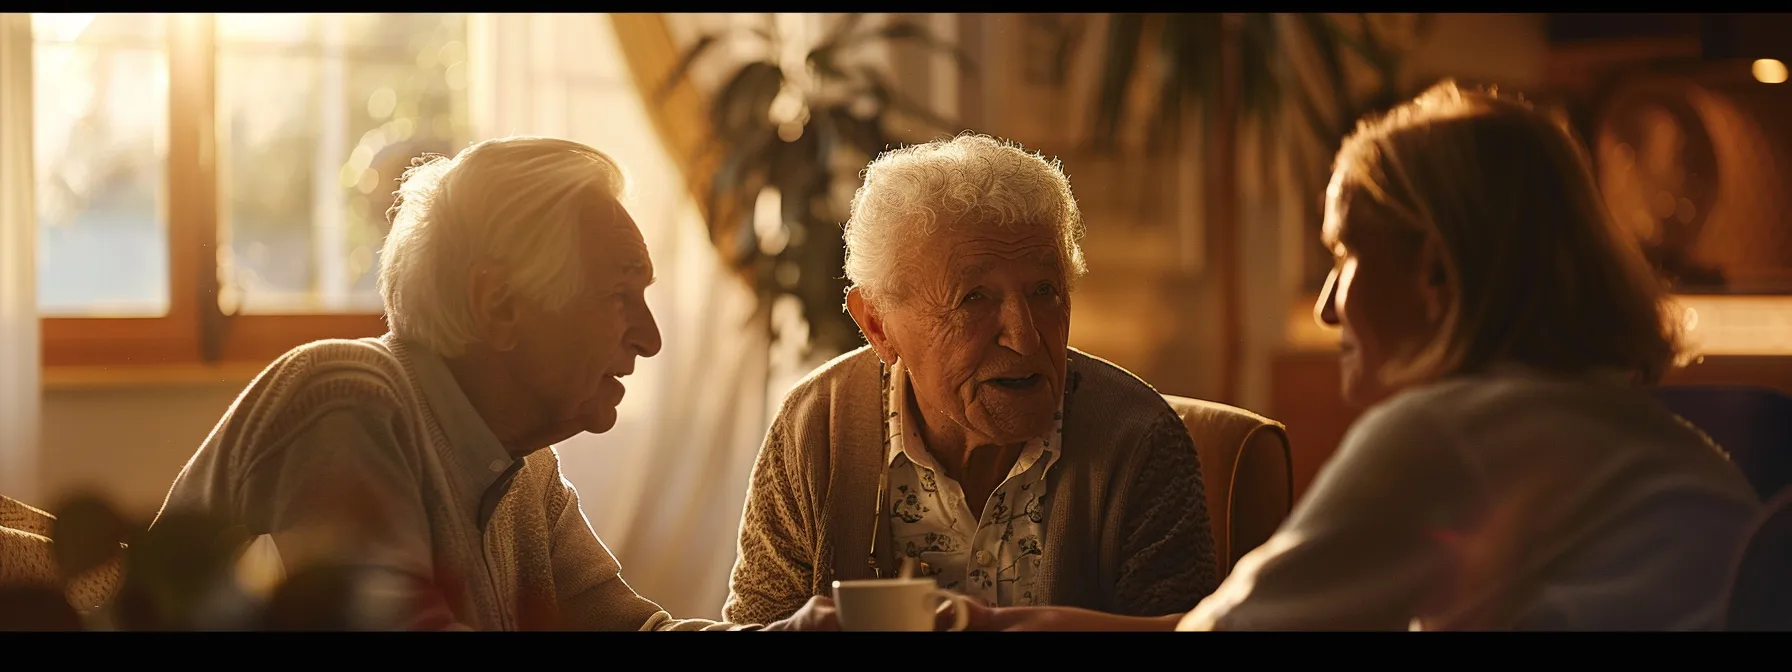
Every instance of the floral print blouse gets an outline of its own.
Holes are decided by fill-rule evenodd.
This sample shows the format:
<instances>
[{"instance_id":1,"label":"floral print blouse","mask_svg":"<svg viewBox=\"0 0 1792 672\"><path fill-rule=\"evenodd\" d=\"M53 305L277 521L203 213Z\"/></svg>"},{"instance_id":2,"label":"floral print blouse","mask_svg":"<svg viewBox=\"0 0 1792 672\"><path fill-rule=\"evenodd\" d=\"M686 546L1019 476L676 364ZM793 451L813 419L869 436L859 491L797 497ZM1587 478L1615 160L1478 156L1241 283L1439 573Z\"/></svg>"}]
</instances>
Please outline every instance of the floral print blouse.
<instances>
[{"instance_id":1,"label":"floral print blouse","mask_svg":"<svg viewBox=\"0 0 1792 672\"><path fill-rule=\"evenodd\" d=\"M900 360L889 368L885 435L888 439L890 533L897 556L916 558L922 575L933 576L940 587L959 592L992 606L1023 606L1035 604L1033 585L1041 569L1045 514L1046 476L1058 456L1063 414L1062 399L1051 431L1028 442L1007 478L973 511L959 483L949 478L924 445L908 402L910 381Z\"/></svg>"}]
</instances>

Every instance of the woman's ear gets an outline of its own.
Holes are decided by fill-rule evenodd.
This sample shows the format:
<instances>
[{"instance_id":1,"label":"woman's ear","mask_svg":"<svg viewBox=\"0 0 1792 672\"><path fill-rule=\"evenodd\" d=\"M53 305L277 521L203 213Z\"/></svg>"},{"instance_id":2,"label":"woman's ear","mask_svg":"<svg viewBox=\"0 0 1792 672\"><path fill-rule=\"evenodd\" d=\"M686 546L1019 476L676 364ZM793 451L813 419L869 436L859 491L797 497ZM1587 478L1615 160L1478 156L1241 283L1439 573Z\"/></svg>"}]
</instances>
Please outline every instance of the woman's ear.
<instances>
[{"instance_id":1,"label":"woman's ear","mask_svg":"<svg viewBox=\"0 0 1792 672\"><path fill-rule=\"evenodd\" d=\"M1419 252L1420 288L1425 305L1427 322L1434 323L1440 321L1449 308L1453 298L1448 267L1448 259L1442 244L1435 235L1428 235Z\"/></svg>"},{"instance_id":2,"label":"woman's ear","mask_svg":"<svg viewBox=\"0 0 1792 672\"><path fill-rule=\"evenodd\" d=\"M881 360L886 364L894 363L897 357L895 349L886 330L883 316L877 308L865 298L863 290L857 286L848 291L846 299L846 309Z\"/></svg>"}]
</instances>

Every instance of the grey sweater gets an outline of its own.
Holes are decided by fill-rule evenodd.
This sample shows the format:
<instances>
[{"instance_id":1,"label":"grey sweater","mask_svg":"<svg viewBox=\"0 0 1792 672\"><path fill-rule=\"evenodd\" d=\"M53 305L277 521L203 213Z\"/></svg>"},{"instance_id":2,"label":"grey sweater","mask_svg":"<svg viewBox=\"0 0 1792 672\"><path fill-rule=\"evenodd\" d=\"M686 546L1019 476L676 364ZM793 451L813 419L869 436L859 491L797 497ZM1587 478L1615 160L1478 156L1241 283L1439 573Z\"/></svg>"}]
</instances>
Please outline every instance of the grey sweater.
<instances>
[{"instance_id":1,"label":"grey sweater","mask_svg":"<svg viewBox=\"0 0 1792 672\"><path fill-rule=\"evenodd\" d=\"M1184 629L1703 630L1718 627L1729 565L1761 504L1742 475L1706 437L1656 404L1644 391L1612 377L1547 375L1508 365L1484 374L1457 377L1401 393L1372 409L1355 424L1277 534L1242 560L1218 591L1181 622Z\"/></svg>"}]
</instances>

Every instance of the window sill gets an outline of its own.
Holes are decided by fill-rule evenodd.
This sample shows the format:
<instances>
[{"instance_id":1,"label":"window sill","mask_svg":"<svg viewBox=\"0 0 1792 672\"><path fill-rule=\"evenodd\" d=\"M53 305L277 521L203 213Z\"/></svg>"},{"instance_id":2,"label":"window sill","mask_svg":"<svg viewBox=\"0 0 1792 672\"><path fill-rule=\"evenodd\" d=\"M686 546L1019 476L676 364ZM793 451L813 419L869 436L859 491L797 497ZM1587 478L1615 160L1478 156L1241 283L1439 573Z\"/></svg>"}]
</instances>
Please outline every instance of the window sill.
<instances>
[{"instance_id":1,"label":"window sill","mask_svg":"<svg viewBox=\"0 0 1792 672\"><path fill-rule=\"evenodd\" d=\"M45 392L56 391L117 390L186 387L244 386L266 367L266 363L243 363L140 365L77 365L47 366L42 369L41 386Z\"/></svg>"}]
</instances>

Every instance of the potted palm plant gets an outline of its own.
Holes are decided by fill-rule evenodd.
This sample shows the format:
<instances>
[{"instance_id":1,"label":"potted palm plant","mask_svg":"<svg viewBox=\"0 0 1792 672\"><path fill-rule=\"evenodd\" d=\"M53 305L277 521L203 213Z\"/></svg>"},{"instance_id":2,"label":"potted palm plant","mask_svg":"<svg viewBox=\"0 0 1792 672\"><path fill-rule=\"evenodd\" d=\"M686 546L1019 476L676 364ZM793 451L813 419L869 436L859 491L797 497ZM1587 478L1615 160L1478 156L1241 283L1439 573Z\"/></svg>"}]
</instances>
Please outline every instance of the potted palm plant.
<instances>
[{"instance_id":1,"label":"potted palm plant","mask_svg":"<svg viewBox=\"0 0 1792 672\"><path fill-rule=\"evenodd\" d=\"M844 197L857 185L858 173L869 159L914 137L896 137L891 119L898 116L930 135L953 132L958 126L902 94L877 64L862 57L865 48L879 44L910 43L950 56L967 72L971 66L960 50L937 39L920 24L900 20L871 22L862 14L846 14L794 64L783 57L786 38L769 18L765 25L699 37L681 56L654 98L661 101L716 46L730 40L750 40L762 46L764 57L741 64L715 91L708 101L711 140L703 151L716 153L698 163L717 166L703 198L710 236L725 260L759 295L760 316L768 318L773 301L788 296L799 301L809 330L809 347L828 352L843 352L863 343L854 324L842 309L845 288L842 225L846 218Z\"/></svg>"},{"instance_id":2,"label":"potted palm plant","mask_svg":"<svg viewBox=\"0 0 1792 672\"><path fill-rule=\"evenodd\" d=\"M1366 13L1347 18L1331 14L1190 13L1186 14L1113 14L1109 19L1095 101L1093 139L1098 150L1114 151L1139 73L1153 69L1158 76L1147 84L1158 107L1148 112L1148 131L1154 148L1178 148L1181 129L1190 106L1202 111L1200 143L1210 169L1204 171L1205 217L1213 248L1222 251L1211 259L1222 300L1220 316L1226 352L1222 353L1221 394L1228 398L1239 394L1244 333L1242 269L1238 262L1237 182L1238 138L1252 125L1263 156L1273 155L1278 144L1291 149L1304 186L1324 179L1325 165L1360 116L1389 108L1410 93L1400 75L1412 40L1387 39L1393 31L1413 38L1428 32L1432 15L1406 15L1407 24L1390 29ZM1319 144L1289 142L1281 132L1282 112L1290 103ZM1307 46L1316 62L1317 90L1302 79L1288 56L1296 46ZM1369 96L1355 94L1348 59L1358 58L1374 79Z\"/></svg>"}]
</instances>

